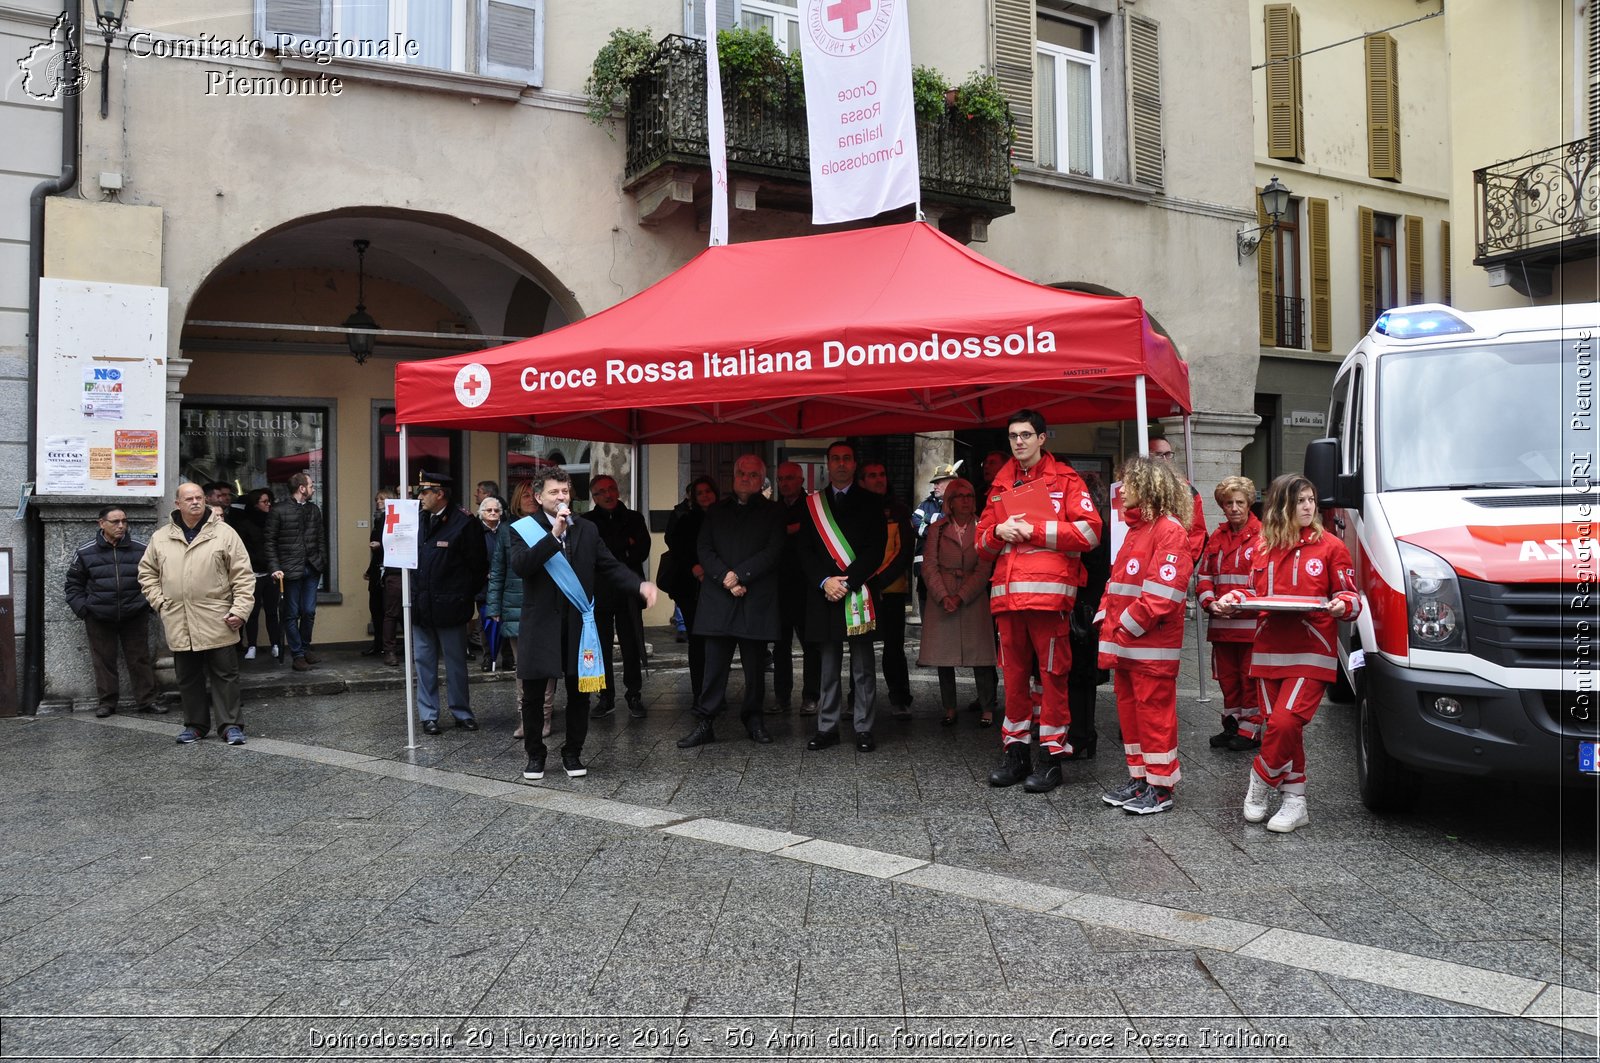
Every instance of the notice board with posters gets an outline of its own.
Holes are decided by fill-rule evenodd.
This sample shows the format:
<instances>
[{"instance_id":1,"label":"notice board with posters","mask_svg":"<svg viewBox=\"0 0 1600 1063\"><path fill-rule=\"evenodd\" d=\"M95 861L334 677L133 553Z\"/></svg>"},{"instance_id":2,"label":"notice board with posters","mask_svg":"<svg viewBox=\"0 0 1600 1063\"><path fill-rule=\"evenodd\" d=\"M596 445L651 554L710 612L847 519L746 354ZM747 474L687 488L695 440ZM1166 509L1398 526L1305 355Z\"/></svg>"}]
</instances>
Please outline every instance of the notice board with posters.
<instances>
[{"instance_id":1,"label":"notice board with posters","mask_svg":"<svg viewBox=\"0 0 1600 1063\"><path fill-rule=\"evenodd\" d=\"M167 288L44 278L40 282L37 474L35 493L50 495L162 496L166 438Z\"/></svg>"}]
</instances>

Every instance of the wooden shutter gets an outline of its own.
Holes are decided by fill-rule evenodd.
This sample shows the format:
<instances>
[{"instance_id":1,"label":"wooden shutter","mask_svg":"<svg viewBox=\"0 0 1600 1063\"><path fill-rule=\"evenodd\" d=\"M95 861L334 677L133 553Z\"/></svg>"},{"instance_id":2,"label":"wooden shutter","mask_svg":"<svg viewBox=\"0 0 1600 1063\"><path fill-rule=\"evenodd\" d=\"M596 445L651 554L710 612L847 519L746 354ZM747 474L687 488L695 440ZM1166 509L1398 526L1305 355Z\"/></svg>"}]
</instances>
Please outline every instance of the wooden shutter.
<instances>
[{"instance_id":1,"label":"wooden shutter","mask_svg":"<svg viewBox=\"0 0 1600 1063\"><path fill-rule=\"evenodd\" d=\"M1359 331L1364 335L1376 320L1376 282L1374 232L1374 213L1371 208L1360 207L1358 215L1358 240L1360 311Z\"/></svg>"},{"instance_id":2,"label":"wooden shutter","mask_svg":"<svg viewBox=\"0 0 1600 1063\"><path fill-rule=\"evenodd\" d=\"M706 34L706 11L710 5L715 4L716 16L716 25L719 30L733 29L738 25L739 15L738 0L685 0L685 35L703 39Z\"/></svg>"},{"instance_id":3,"label":"wooden shutter","mask_svg":"<svg viewBox=\"0 0 1600 1063\"><path fill-rule=\"evenodd\" d=\"M1035 161L1034 117L1034 66L1036 10L1034 0L994 0L995 36L994 47L995 73L1006 96L1014 119L1014 158Z\"/></svg>"},{"instance_id":4,"label":"wooden shutter","mask_svg":"<svg viewBox=\"0 0 1600 1063\"><path fill-rule=\"evenodd\" d=\"M1369 177L1401 180L1401 166L1396 41L1389 34L1375 34L1365 39L1369 162Z\"/></svg>"},{"instance_id":5,"label":"wooden shutter","mask_svg":"<svg viewBox=\"0 0 1600 1063\"><path fill-rule=\"evenodd\" d=\"M1304 161L1304 143L1300 52L1300 19L1292 4L1267 4L1264 9L1265 41L1268 156L1275 158Z\"/></svg>"},{"instance_id":6,"label":"wooden shutter","mask_svg":"<svg viewBox=\"0 0 1600 1063\"><path fill-rule=\"evenodd\" d=\"M1127 24L1129 86L1130 92L1132 176L1136 183L1159 190L1164 187L1164 158L1162 138L1162 110L1159 26L1155 20L1129 12Z\"/></svg>"},{"instance_id":7,"label":"wooden shutter","mask_svg":"<svg viewBox=\"0 0 1600 1063\"><path fill-rule=\"evenodd\" d=\"M1327 352L1332 350L1332 314L1328 208L1328 200L1309 198L1307 202L1310 262L1310 324L1311 346L1312 351Z\"/></svg>"},{"instance_id":8,"label":"wooden shutter","mask_svg":"<svg viewBox=\"0 0 1600 1063\"><path fill-rule=\"evenodd\" d=\"M1406 267L1407 303L1414 305L1425 301L1424 283L1423 220L1418 216L1406 215L1404 221L1406 245Z\"/></svg>"},{"instance_id":9,"label":"wooden shutter","mask_svg":"<svg viewBox=\"0 0 1600 1063\"><path fill-rule=\"evenodd\" d=\"M1278 347L1277 323L1278 294L1276 288L1274 231L1263 232L1257 251L1260 340L1262 347ZM1257 188L1257 206L1258 224L1264 228L1270 220L1260 199L1261 190Z\"/></svg>"},{"instance_id":10,"label":"wooden shutter","mask_svg":"<svg viewBox=\"0 0 1600 1063\"><path fill-rule=\"evenodd\" d=\"M1441 287L1440 301L1446 305L1452 305L1451 237L1451 223L1447 220L1440 222Z\"/></svg>"},{"instance_id":11,"label":"wooden shutter","mask_svg":"<svg viewBox=\"0 0 1600 1063\"><path fill-rule=\"evenodd\" d=\"M533 86L542 86L542 57L544 42L544 0L479 0L478 72L485 75L519 80Z\"/></svg>"},{"instance_id":12,"label":"wooden shutter","mask_svg":"<svg viewBox=\"0 0 1600 1063\"><path fill-rule=\"evenodd\" d=\"M1587 65L1588 131L1591 138L1600 136L1600 8L1591 0L1588 9L1588 21L1587 30L1588 46Z\"/></svg>"},{"instance_id":13,"label":"wooden shutter","mask_svg":"<svg viewBox=\"0 0 1600 1063\"><path fill-rule=\"evenodd\" d=\"M327 40L332 36L331 13L331 0L257 0L255 17L257 38L269 47L276 47L281 37L296 43Z\"/></svg>"}]
</instances>

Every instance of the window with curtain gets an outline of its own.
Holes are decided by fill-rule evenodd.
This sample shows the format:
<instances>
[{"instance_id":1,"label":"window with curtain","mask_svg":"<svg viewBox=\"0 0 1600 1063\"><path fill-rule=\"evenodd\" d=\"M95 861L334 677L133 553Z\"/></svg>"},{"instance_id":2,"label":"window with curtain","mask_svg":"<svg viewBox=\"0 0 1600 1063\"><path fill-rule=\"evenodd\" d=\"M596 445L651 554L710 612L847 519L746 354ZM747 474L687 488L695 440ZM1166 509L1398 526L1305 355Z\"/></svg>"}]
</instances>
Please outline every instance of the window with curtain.
<instances>
[{"instance_id":1,"label":"window with curtain","mask_svg":"<svg viewBox=\"0 0 1600 1063\"><path fill-rule=\"evenodd\" d=\"M465 70L466 0L336 0L333 6L335 36L341 40L357 40L378 44L386 41L390 46L387 52L361 57L440 69ZM402 53L396 56L395 39L398 34ZM415 54L404 54L407 44Z\"/></svg>"},{"instance_id":2,"label":"window with curtain","mask_svg":"<svg viewBox=\"0 0 1600 1063\"><path fill-rule=\"evenodd\" d=\"M798 0L742 0L739 9L740 24L745 29L769 33L773 37L781 50L786 53L798 52L800 48L800 26Z\"/></svg>"},{"instance_id":3,"label":"window with curtain","mask_svg":"<svg viewBox=\"0 0 1600 1063\"><path fill-rule=\"evenodd\" d=\"M1096 25L1042 9L1037 12L1035 72L1035 150L1037 162L1044 167L1095 178L1101 177L1099 74L1098 67L1099 31Z\"/></svg>"}]
</instances>

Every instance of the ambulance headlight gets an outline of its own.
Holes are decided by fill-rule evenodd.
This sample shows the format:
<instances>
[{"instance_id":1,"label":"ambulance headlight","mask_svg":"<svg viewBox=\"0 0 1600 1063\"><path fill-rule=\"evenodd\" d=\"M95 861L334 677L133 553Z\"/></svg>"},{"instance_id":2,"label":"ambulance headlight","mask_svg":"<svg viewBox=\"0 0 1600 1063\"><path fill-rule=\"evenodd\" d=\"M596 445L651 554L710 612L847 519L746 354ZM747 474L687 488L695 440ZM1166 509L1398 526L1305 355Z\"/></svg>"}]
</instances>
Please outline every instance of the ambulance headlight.
<instances>
[{"instance_id":1,"label":"ambulance headlight","mask_svg":"<svg viewBox=\"0 0 1600 1063\"><path fill-rule=\"evenodd\" d=\"M1462 652L1466 650L1464 615L1459 585L1455 572L1441 557L1404 541L1398 543L1406 596L1410 642L1413 648Z\"/></svg>"}]
</instances>

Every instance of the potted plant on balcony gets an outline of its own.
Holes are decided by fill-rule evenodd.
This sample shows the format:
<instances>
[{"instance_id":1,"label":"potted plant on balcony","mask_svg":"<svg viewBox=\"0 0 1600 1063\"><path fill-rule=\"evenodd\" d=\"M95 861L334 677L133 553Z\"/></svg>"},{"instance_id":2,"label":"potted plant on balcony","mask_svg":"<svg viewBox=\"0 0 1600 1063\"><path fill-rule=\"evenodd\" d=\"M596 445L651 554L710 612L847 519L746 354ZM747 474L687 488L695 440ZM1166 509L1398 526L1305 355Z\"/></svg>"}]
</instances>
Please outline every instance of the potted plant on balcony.
<instances>
[{"instance_id":1,"label":"potted plant on balcony","mask_svg":"<svg viewBox=\"0 0 1600 1063\"><path fill-rule=\"evenodd\" d=\"M639 31L617 28L611 34L594 59L584 90L590 101L587 113L590 121L597 125L603 124L623 101L631 82L651 66L657 53L657 44L648 28Z\"/></svg>"},{"instance_id":2,"label":"potted plant on balcony","mask_svg":"<svg viewBox=\"0 0 1600 1063\"><path fill-rule=\"evenodd\" d=\"M974 72L955 89L954 109L970 122L1000 131L1008 131L1013 122L1007 99L998 79L995 75Z\"/></svg>"}]
</instances>

